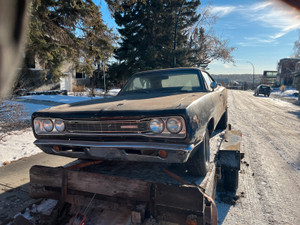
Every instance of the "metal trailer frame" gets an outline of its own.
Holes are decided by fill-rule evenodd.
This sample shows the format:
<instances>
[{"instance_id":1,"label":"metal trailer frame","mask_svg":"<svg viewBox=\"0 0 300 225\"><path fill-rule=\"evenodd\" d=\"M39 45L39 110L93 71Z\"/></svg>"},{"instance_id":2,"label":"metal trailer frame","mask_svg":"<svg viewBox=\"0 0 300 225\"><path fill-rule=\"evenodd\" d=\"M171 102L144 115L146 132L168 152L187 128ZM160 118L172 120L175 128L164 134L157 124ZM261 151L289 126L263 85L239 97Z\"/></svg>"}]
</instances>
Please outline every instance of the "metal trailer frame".
<instances>
[{"instance_id":1,"label":"metal trailer frame","mask_svg":"<svg viewBox=\"0 0 300 225\"><path fill-rule=\"evenodd\" d=\"M166 168L162 168L162 172L175 182L164 181L162 176L162 181L152 180L147 180L123 176L113 175L101 172L89 172L88 169L92 170L94 162L81 162L65 168L55 168L40 166L33 166L30 170L30 196L33 198L48 198L60 200L60 201L82 206L99 207L105 210L114 211L111 216L103 219L101 224L147 224L150 218L154 218L160 224L189 224L217 225L217 209L214 201L218 181L222 182L224 188L230 191L236 191L238 184L238 171L240 168L240 161L244 154L240 152L241 132L232 130L230 125L226 130L214 160L211 164L208 172L206 176L202 178L200 184L196 184L181 176L178 176ZM120 209L126 209L129 213L126 219L120 220L115 219L121 214ZM79 171L83 166L86 171Z\"/></svg>"}]
</instances>

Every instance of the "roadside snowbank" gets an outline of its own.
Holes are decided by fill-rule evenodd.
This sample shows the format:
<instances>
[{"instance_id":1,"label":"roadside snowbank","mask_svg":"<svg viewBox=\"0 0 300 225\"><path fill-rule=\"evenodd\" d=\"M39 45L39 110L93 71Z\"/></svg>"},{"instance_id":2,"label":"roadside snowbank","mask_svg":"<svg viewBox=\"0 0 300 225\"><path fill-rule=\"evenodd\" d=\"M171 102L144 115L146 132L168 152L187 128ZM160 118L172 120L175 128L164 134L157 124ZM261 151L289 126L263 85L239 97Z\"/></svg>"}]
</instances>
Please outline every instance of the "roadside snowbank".
<instances>
[{"instance_id":1,"label":"roadside snowbank","mask_svg":"<svg viewBox=\"0 0 300 225\"><path fill-rule=\"evenodd\" d=\"M299 94L299 92L294 88L290 87L286 87L286 90L283 92L281 92L280 88L274 88L272 92L270 93L273 95L277 97L280 97L287 100L298 100L297 94Z\"/></svg>"}]
</instances>

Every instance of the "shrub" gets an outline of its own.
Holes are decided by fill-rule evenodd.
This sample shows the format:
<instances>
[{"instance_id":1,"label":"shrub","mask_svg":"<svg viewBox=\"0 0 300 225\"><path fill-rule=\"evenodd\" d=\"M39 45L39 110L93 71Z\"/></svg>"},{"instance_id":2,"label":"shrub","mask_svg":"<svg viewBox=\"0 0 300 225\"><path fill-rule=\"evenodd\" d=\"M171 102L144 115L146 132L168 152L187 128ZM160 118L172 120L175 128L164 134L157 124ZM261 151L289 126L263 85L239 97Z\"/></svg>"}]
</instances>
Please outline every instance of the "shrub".
<instances>
[{"instance_id":1,"label":"shrub","mask_svg":"<svg viewBox=\"0 0 300 225\"><path fill-rule=\"evenodd\" d=\"M84 92L85 90L85 86L83 85L74 85L73 88L73 92Z\"/></svg>"},{"instance_id":2,"label":"shrub","mask_svg":"<svg viewBox=\"0 0 300 225\"><path fill-rule=\"evenodd\" d=\"M23 129L30 126L30 122L23 119L27 116L27 112L25 110L24 106L12 100L13 99L9 100L0 99L0 140L9 132L15 130Z\"/></svg>"}]
</instances>

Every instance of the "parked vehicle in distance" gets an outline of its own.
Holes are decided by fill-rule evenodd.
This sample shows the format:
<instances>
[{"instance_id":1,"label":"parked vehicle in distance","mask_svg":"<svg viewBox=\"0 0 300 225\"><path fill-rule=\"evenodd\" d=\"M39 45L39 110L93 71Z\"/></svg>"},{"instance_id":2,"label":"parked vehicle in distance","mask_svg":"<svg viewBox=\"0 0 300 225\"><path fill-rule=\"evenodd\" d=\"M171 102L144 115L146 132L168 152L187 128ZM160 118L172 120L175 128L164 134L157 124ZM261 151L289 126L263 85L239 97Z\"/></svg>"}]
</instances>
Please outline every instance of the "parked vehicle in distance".
<instances>
[{"instance_id":1,"label":"parked vehicle in distance","mask_svg":"<svg viewBox=\"0 0 300 225\"><path fill-rule=\"evenodd\" d=\"M263 94L264 96L268 96L268 98L270 94L272 89L271 88L270 86L261 84L262 85L260 85L255 89L254 94L255 95Z\"/></svg>"},{"instance_id":2,"label":"parked vehicle in distance","mask_svg":"<svg viewBox=\"0 0 300 225\"><path fill-rule=\"evenodd\" d=\"M200 176L205 175L208 169L210 150L209 140L217 126L221 129L225 129L227 125L227 89L218 85L208 73L196 68L176 68L170 69L148 71L138 73L132 76L116 97L99 99L58 106L36 112L32 116L32 123L34 135L37 139L34 143L46 153L76 158L97 160L101 159L108 160L118 160L173 163L185 163L187 169L190 174Z\"/></svg>"}]
</instances>

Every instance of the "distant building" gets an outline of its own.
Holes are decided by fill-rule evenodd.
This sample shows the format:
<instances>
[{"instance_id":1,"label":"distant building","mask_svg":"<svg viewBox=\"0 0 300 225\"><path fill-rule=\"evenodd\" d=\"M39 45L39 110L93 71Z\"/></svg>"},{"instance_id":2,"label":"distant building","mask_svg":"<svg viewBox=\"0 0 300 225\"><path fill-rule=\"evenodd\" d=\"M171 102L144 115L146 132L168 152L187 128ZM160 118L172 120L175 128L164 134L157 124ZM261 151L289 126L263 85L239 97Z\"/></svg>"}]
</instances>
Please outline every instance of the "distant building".
<instances>
[{"instance_id":1,"label":"distant building","mask_svg":"<svg viewBox=\"0 0 300 225\"><path fill-rule=\"evenodd\" d=\"M85 74L84 72L80 71L76 71L74 63L65 61L62 66L61 68L61 72L66 76L61 77L60 80L60 89L63 90L73 91L73 87L76 86L89 86L90 84L90 77Z\"/></svg>"},{"instance_id":2,"label":"distant building","mask_svg":"<svg viewBox=\"0 0 300 225\"><path fill-rule=\"evenodd\" d=\"M293 84L294 76L295 76L294 74L296 70L296 65L299 61L300 63L300 58L284 58L279 61L278 65L277 84L280 85L286 85L290 86Z\"/></svg>"},{"instance_id":3,"label":"distant building","mask_svg":"<svg viewBox=\"0 0 300 225\"><path fill-rule=\"evenodd\" d=\"M26 83L19 86L24 88L30 90L36 89L43 85L48 86L44 88L54 88L52 87L59 88L58 85L59 85L61 90L73 91L73 88L77 86L89 86L91 82L90 77L84 71L80 71L76 70L76 66L73 62L65 61L63 62L61 68L60 66L60 71L64 76L61 77L59 83L53 83L51 74L47 68L45 70L45 65L41 63L40 59L36 56L32 54L24 55L24 62L27 69L21 68L19 74L20 72L20 79L19 83Z\"/></svg>"},{"instance_id":4,"label":"distant building","mask_svg":"<svg viewBox=\"0 0 300 225\"><path fill-rule=\"evenodd\" d=\"M293 73L294 77L294 79L293 86L297 88L299 91L300 89L300 61L296 63L295 72ZM300 101L300 96L299 99Z\"/></svg>"},{"instance_id":5,"label":"distant building","mask_svg":"<svg viewBox=\"0 0 300 225\"><path fill-rule=\"evenodd\" d=\"M277 71L264 71L263 76L261 80L261 84L266 84L272 86L276 86L277 75Z\"/></svg>"}]
</instances>

